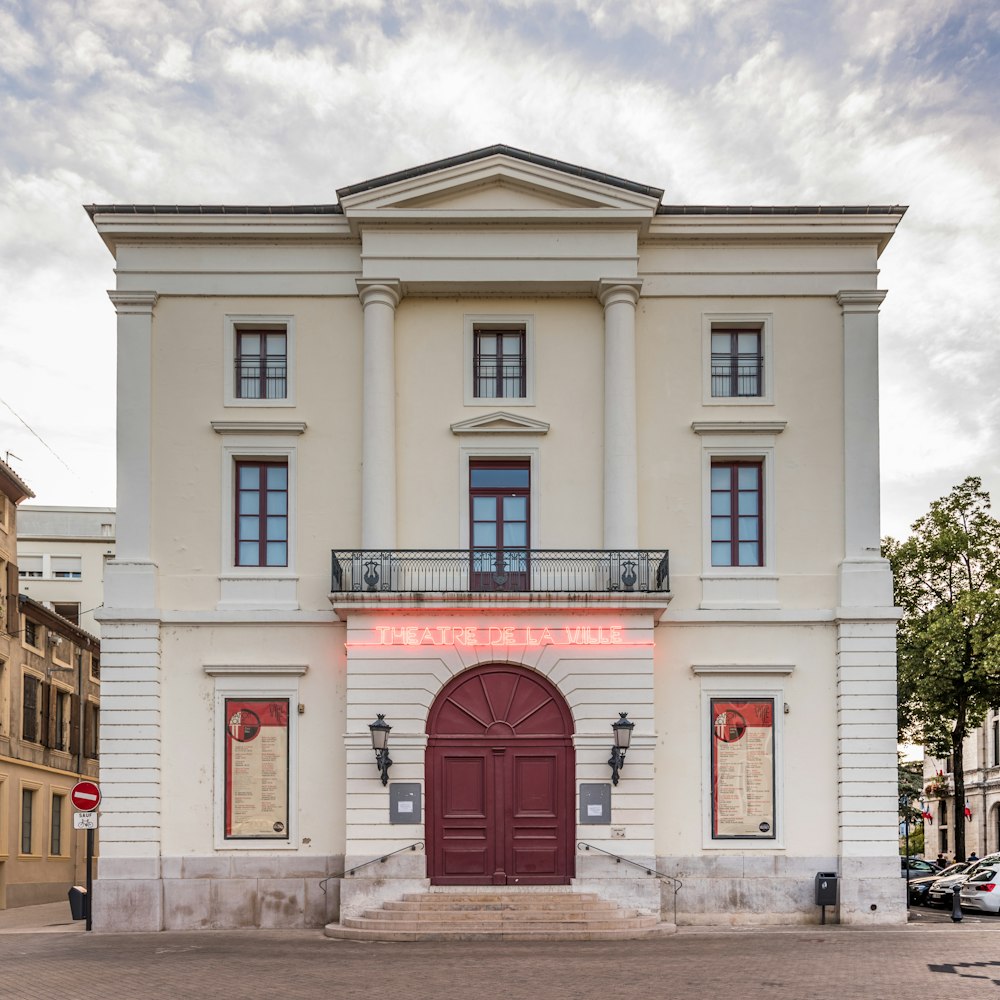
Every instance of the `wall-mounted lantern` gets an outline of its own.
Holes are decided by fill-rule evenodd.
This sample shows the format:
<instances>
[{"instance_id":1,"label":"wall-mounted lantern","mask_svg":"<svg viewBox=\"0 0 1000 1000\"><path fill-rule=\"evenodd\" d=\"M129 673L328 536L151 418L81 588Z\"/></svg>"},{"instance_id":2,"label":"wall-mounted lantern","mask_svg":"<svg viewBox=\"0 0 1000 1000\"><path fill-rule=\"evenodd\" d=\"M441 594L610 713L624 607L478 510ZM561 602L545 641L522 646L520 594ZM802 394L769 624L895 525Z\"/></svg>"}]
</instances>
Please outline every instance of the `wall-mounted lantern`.
<instances>
[{"instance_id":1,"label":"wall-mounted lantern","mask_svg":"<svg viewBox=\"0 0 1000 1000\"><path fill-rule=\"evenodd\" d=\"M384 721L384 714L378 712L376 721L369 724L373 749L375 753L376 764L380 773L383 786L387 785L388 779L388 771L392 764L388 749L388 739L391 726Z\"/></svg>"},{"instance_id":2,"label":"wall-mounted lantern","mask_svg":"<svg viewBox=\"0 0 1000 1000\"><path fill-rule=\"evenodd\" d=\"M612 724L614 736L614 742L608 763L612 771L612 784L617 786L619 779L619 774L624 765L627 751L630 745L631 732L634 727L634 722L627 720L627 712L619 712L620 719Z\"/></svg>"}]
</instances>

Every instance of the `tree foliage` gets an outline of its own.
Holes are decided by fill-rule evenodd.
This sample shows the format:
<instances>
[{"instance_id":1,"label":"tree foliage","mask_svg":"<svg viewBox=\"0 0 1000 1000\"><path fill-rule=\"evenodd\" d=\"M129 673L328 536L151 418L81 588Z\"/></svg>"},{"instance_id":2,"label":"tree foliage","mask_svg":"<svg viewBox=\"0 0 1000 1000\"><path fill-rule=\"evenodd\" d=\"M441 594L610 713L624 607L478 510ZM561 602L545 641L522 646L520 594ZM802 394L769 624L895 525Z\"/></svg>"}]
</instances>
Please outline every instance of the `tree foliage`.
<instances>
[{"instance_id":1,"label":"tree foliage","mask_svg":"<svg viewBox=\"0 0 1000 1000\"><path fill-rule=\"evenodd\" d=\"M1000 704L1000 522L990 514L990 498L977 477L969 477L946 496L932 503L929 511L913 524L911 537L901 543L887 537L882 550L893 566L895 602L904 611L897 634L900 738L923 745L934 756L953 754L957 817L961 817L965 799L962 742L984 720L990 705ZM955 852L964 856L964 823L956 822Z\"/></svg>"}]
</instances>

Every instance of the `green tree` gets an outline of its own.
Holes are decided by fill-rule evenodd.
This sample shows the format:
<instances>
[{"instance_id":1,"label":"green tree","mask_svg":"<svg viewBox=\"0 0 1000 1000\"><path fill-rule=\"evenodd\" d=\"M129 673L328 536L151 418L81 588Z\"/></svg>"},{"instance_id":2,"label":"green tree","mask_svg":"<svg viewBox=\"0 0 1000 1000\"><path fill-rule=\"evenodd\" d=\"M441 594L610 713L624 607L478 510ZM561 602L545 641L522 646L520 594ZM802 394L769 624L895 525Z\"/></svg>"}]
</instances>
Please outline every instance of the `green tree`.
<instances>
[{"instance_id":1,"label":"green tree","mask_svg":"<svg viewBox=\"0 0 1000 1000\"><path fill-rule=\"evenodd\" d=\"M968 477L945 497L931 503L930 510L913 524L911 537L901 543L887 537L882 547L893 568L895 601L904 610L897 634L899 669L899 717L901 738L921 744L934 756L953 755L955 791L955 854L965 857L963 740L984 721L989 706L1000 703L1000 522L990 514L990 498L977 477Z\"/></svg>"}]
</instances>

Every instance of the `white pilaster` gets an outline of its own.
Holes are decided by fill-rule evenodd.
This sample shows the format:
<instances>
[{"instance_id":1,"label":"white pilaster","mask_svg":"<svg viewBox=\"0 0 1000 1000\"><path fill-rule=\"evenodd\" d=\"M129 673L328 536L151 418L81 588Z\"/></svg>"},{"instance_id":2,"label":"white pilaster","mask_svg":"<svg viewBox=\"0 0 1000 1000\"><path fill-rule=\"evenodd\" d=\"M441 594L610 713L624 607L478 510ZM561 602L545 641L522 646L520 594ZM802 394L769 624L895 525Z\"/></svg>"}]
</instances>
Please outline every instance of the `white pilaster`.
<instances>
[{"instance_id":1,"label":"white pilaster","mask_svg":"<svg viewBox=\"0 0 1000 1000\"><path fill-rule=\"evenodd\" d=\"M599 286L599 299L605 310L604 458L604 546L608 549L635 549L638 545L638 504L636 352L635 343L636 308L642 280L602 280Z\"/></svg>"},{"instance_id":2,"label":"white pilaster","mask_svg":"<svg viewBox=\"0 0 1000 1000\"><path fill-rule=\"evenodd\" d=\"M396 544L395 348L394 339L395 309L401 295L399 282L358 280L357 284L364 311L364 334L362 444L362 548L394 549Z\"/></svg>"},{"instance_id":3,"label":"white pilaster","mask_svg":"<svg viewBox=\"0 0 1000 1000\"><path fill-rule=\"evenodd\" d=\"M880 541L878 331L878 309L886 294L883 290L843 290L836 297L842 309L844 345L844 559L841 565L840 605L850 607L884 607L892 605L892 584L888 564L880 556Z\"/></svg>"}]
</instances>

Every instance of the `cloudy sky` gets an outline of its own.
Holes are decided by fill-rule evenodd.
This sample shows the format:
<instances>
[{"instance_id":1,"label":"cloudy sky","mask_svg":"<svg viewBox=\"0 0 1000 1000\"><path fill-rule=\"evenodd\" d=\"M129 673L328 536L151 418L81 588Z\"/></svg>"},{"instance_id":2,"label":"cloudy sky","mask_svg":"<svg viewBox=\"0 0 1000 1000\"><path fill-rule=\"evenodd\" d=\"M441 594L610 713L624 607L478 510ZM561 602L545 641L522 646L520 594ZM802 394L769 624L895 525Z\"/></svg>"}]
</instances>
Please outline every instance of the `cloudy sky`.
<instances>
[{"instance_id":1,"label":"cloudy sky","mask_svg":"<svg viewBox=\"0 0 1000 1000\"><path fill-rule=\"evenodd\" d=\"M80 206L85 203L310 203L335 201L336 187L494 143L504 143L664 188L668 203L909 204L909 211L881 262L880 286L890 290L881 313L883 530L899 536L929 503L967 475L980 474L1000 505L1000 13L995 0L378 0L0 0L0 450L36 491L38 503L114 505L114 314L104 290L113 286L113 262Z\"/></svg>"}]
</instances>

